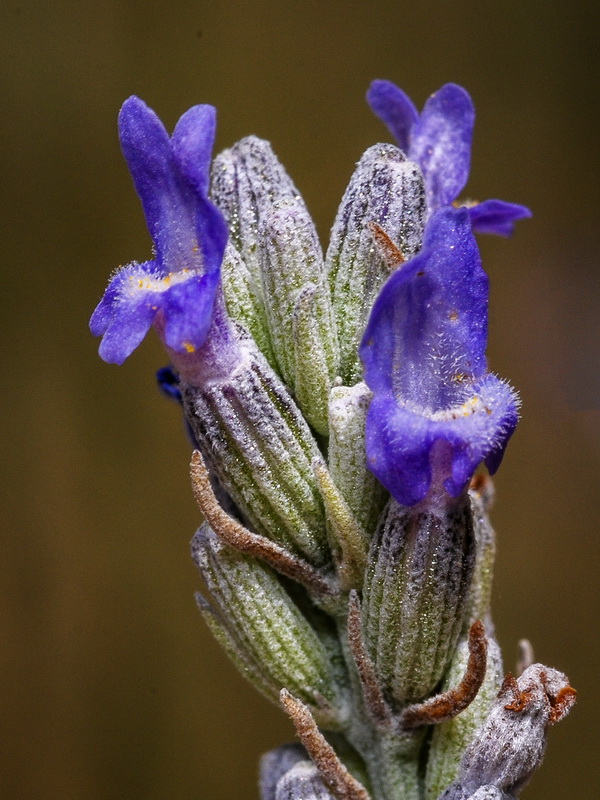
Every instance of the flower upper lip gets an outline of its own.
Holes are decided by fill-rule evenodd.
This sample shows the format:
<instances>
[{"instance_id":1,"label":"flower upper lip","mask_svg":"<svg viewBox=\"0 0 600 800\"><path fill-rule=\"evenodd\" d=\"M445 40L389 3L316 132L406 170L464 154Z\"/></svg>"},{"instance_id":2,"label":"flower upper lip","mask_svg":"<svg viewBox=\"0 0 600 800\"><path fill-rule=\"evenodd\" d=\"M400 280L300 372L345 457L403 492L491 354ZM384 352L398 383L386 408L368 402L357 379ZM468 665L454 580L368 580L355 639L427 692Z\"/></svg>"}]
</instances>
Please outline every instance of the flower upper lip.
<instances>
[{"instance_id":1,"label":"flower upper lip","mask_svg":"<svg viewBox=\"0 0 600 800\"><path fill-rule=\"evenodd\" d=\"M121 147L146 216L147 225L156 249L156 263L163 272L178 271L185 267L200 269L205 273L219 269L227 236L225 224L221 214L208 199L209 172L216 125L216 111L211 105L198 105L191 108L179 119L171 138L156 114L137 97L132 96L124 103L119 115L119 132Z\"/></svg>"},{"instance_id":2,"label":"flower upper lip","mask_svg":"<svg viewBox=\"0 0 600 800\"><path fill-rule=\"evenodd\" d=\"M420 114L411 100L399 87L387 80L374 80L367 93L367 100L372 110L386 125L407 157L420 165L425 182L429 212L453 203L466 184L469 174L475 112L471 98L464 88L453 83L446 84L429 98ZM493 199L469 206L469 214L473 228L476 232L511 235L516 220L531 217L531 212L526 206Z\"/></svg>"}]
</instances>

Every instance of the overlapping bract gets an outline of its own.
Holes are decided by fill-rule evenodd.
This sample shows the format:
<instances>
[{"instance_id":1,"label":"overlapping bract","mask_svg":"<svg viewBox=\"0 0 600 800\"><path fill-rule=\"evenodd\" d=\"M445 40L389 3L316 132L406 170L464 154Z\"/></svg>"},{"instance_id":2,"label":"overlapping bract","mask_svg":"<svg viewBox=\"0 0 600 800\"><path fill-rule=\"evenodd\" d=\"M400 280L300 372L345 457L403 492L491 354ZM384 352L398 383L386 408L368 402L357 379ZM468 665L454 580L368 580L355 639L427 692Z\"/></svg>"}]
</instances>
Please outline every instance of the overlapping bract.
<instances>
[{"instance_id":1,"label":"overlapping bract","mask_svg":"<svg viewBox=\"0 0 600 800\"><path fill-rule=\"evenodd\" d=\"M131 97L124 103L119 116L119 132L122 149L143 207L149 231L155 246L155 259L142 263L133 263L120 270L112 279L90 322L92 334L103 336L99 354L106 361L121 364L142 341L151 325L156 321L166 346L177 352L192 352L203 344L209 329L214 301L220 278L220 269L228 234L224 217L208 197L209 171L215 131L215 108L207 105L194 106L181 117L171 139L155 113L136 97Z\"/></svg>"},{"instance_id":2,"label":"overlapping bract","mask_svg":"<svg viewBox=\"0 0 600 800\"><path fill-rule=\"evenodd\" d=\"M373 111L386 125L402 150L420 166L425 180L429 212L454 202L467 183L469 173L475 113L470 96L462 87L452 83L446 84L429 98L420 114L411 100L402 90L390 81L377 80L372 83L366 97ZM493 199L469 207L469 212L474 231L485 233L494 233L506 236L512 233L515 221L532 216L526 206Z\"/></svg>"},{"instance_id":3,"label":"overlapping bract","mask_svg":"<svg viewBox=\"0 0 600 800\"><path fill-rule=\"evenodd\" d=\"M392 275L376 299L359 351L365 368L365 379L373 394L366 425L367 456L370 469L402 505L412 505L424 499L432 491L445 491L457 498L481 461L485 460L492 473L499 465L502 454L517 421L517 399L508 385L487 371L486 358L488 285L466 209L443 208L434 213L427 226L422 251Z\"/></svg>"},{"instance_id":4,"label":"overlapping bract","mask_svg":"<svg viewBox=\"0 0 600 800\"><path fill-rule=\"evenodd\" d=\"M211 106L196 106L181 117L171 139L154 113L135 97L124 103L119 122L121 142L155 247L155 259L119 270L90 320L93 333L104 336L99 352L106 361L122 363L154 325L173 364L158 375L162 391L182 404L194 452L191 468L193 491L205 521L193 541L193 554L210 596L197 600L208 625L243 674L271 700L280 700L304 745L282 748L265 758L261 778L262 800L378 800L435 798L447 787L447 800L504 800L525 781L540 759L504 745L534 738L545 746L545 723L533 730L538 706L513 721L532 689L508 682L512 703L492 706L500 675L500 657L488 627L494 536L486 516L491 490L466 489L481 461L494 473L517 421L517 397L509 386L486 369L488 285L472 230L507 234L528 209L494 200L470 208L453 206L468 177L474 113L468 93L449 83L428 101L421 115L398 87L379 80L369 91L371 105L390 127L404 153L390 143L369 148L359 162L338 211L325 258L306 205L267 142L250 136L216 157L209 182L216 111ZM548 673L538 673L548 723L557 722L574 702L574 691ZM427 748L425 727L439 725Z\"/></svg>"}]
</instances>

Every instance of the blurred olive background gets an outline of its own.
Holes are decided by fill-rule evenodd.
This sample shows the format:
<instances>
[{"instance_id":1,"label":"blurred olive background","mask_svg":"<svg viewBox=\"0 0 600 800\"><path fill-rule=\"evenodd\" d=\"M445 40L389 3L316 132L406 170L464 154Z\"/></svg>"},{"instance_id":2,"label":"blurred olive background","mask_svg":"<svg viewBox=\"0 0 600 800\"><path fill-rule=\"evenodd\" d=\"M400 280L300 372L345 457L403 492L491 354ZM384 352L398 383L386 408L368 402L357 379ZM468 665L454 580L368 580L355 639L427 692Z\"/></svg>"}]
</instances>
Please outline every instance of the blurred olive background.
<instances>
[{"instance_id":1,"label":"blurred olive background","mask_svg":"<svg viewBox=\"0 0 600 800\"><path fill-rule=\"evenodd\" d=\"M354 164L367 146L389 135L364 103L364 92L374 76L395 80L421 105L430 93L449 80L464 84L472 94L478 111L469 196L526 202L536 213L509 241L481 236L482 253L492 281L490 364L522 392L523 417L498 477L494 521L499 535L494 614L508 669L513 666L518 638L530 636L539 660L566 671L581 697L571 716L553 730L545 766L523 795L528 800L598 797L597 746L593 746L598 648L598 485L600 469L598 202L598 5L590 2L433 0L235 2L231 0L103 0L4 0L0 6L2 247L1 342L4 353L4 490L1 618L2 722L0 797L39 799L223 800L254 796L258 754L294 737L288 721L238 677L204 627L192 597L199 584L187 548L198 519L187 481L188 448L176 408L157 394L153 374L165 359L151 336L121 368L101 363L86 324L114 266L150 256L150 240L117 143L116 116L123 99L135 92L155 108L170 129L188 106L206 101L219 107L218 149L252 132L270 140L312 209L324 242Z\"/></svg>"}]
</instances>

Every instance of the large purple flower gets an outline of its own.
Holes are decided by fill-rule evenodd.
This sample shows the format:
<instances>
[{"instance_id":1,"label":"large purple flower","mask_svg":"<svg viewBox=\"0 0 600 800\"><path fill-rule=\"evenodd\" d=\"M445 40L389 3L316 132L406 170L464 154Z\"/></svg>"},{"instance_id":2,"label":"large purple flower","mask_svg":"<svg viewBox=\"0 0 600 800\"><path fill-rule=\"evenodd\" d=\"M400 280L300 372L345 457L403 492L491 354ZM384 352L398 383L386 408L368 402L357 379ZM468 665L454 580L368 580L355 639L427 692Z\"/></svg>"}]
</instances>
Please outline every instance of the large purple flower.
<instances>
[{"instance_id":1,"label":"large purple flower","mask_svg":"<svg viewBox=\"0 0 600 800\"><path fill-rule=\"evenodd\" d=\"M192 353L204 343L210 326L215 297L220 278L220 269L228 234L223 215L208 198L210 162L215 133L216 111L211 105L198 105L187 111L179 120L171 139L157 115L137 97L131 97L124 103L119 116L119 131L121 146L144 210L148 228L155 246L155 259L139 264L134 262L116 273L91 318L90 327L93 334L103 336L99 351L105 361L121 364L141 342L152 324L156 324L166 345L178 353Z\"/></svg>"},{"instance_id":2,"label":"large purple flower","mask_svg":"<svg viewBox=\"0 0 600 800\"><path fill-rule=\"evenodd\" d=\"M366 424L367 458L370 469L402 505L414 505L429 495L447 494L458 498L482 460L493 474L499 465L507 442L516 425L518 401L511 387L487 371L486 359L488 280L482 268L467 209L445 208L434 212L426 228L423 249L390 277L376 299L360 349L366 381L373 393Z\"/></svg>"},{"instance_id":3,"label":"large purple flower","mask_svg":"<svg viewBox=\"0 0 600 800\"><path fill-rule=\"evenodd\" d=\"M386 125L407 157L419 165L424 177L430 213L440 207L452 204L466 184L469 175L471 148L475 115L473 104L469 94L460 86L450 83L445 85L428 99L420 115L408 96L392 82L384 80L374 80L368 90L367 100L372 110ZM468 208L473 228L478 232L511 235L516 220L532 216L530 210L524 206L497 200L488 200Z\"/></svg>"}]
</instances>

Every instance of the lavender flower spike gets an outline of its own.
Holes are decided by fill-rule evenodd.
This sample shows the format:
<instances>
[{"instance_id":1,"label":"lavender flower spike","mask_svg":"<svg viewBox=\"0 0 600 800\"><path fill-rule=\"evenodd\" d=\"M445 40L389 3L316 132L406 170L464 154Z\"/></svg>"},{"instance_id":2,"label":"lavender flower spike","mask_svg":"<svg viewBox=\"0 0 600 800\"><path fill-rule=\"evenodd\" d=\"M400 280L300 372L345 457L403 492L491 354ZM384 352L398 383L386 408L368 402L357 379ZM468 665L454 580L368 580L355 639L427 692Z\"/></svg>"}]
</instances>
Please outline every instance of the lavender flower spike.
<instances>
[{"instance_id":1,"label":"lavender flower spike","mask_svg":"<svg viewBox=\"0 0 600 800\"><path fill-rule=\"evenodd\" d=\"M429 211L454 202L468 181L475 113L472 101L465 89L453 83L446 84L429 98L420 115L408 96L392 82L384 80L374 80L367 93L367 100L372 110L386 125L407 157L419 165L425 181ZM532 216L530 210L524 206L497 200L488 200L470 207L469 212L473 229L481 233L494 233L506 236L512 233L515 221Z\"/></svg>"},{"instance_id":2,"label":"lavender flower spike","mask_svg":"<svg viewBox=\"0 0 600 800\"><path fill-rule=\"evenodd\" d=\"M210 161L215 132L215 109L208 105L197 105L180 117L171 139L156 114L137 97L132 96L124 103L119 116L119 131L121 146L144 210L149 231L155 246L155 258L141 264L134 262L116 273L91 318L90 327L93 334L103 336L99 351L105 361L121 365L141 342L152 324L156 325L164 342L171 350L181 353L194 352L205 340L210 326L214 301L220 277L220 269L228 234L223 215L208 198Z\"/></svg>"},{"instance_id":3,"label":"lavender flower spike","mask_svg":"<svg viewBox=\"0 0 600 800\"><path fill-rule=\"evenodd\" d=\"M428 497L460 496L480 462L484 461L492 474L498 467L508 440L517 423L518 398L508 384L486 371L488 280L482 268L467 209L442 208L434 213L426 228L423 249L389 278L376 300L360 348L366 381L373 393L366 424L366 444L368 467L402 505L412 506Z\"/></svg>"}]
</instances>

